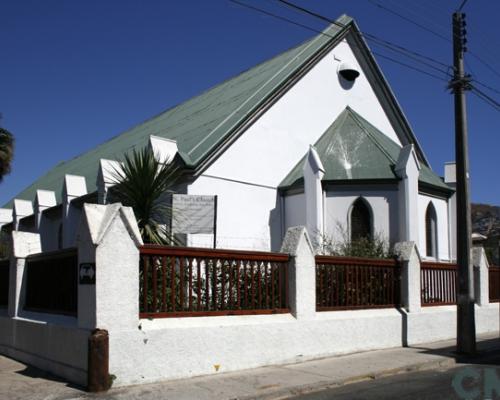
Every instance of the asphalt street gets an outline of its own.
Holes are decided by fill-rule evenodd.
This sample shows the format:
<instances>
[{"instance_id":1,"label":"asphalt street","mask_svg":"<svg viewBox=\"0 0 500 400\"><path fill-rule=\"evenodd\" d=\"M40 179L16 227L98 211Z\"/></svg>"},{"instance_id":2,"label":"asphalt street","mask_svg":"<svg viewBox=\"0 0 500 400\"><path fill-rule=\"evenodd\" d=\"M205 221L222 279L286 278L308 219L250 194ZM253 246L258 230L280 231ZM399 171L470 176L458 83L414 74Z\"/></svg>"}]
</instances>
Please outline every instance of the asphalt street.
<instances>
[{"instance_id":1,"label":"asphalt street","mask_svg":"<svg viewBox=\"0 0 500 400\"><path fill-rule=\"evenodd\" d=\"M390 399L407 400L443 400L448 399L473 400L500 400L500 355L497 353L489 359L477 364L469 364L454 368L408 373L355 383L348 385L297 396L291 399L295 400L386 400Z\"/></svg>"}]
</instances>

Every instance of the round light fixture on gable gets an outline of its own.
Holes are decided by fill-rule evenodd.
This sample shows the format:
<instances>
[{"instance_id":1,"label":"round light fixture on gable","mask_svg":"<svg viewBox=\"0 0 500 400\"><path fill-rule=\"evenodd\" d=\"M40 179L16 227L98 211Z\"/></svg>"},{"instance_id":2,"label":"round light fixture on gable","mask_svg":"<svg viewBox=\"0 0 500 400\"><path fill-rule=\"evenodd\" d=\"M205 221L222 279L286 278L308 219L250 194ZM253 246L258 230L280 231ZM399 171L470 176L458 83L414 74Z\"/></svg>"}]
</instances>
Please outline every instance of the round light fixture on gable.
<instances>
[{"instance_id":1,"label":"round light fixture on gable","mask_svg":"<svg viewBox=\"0 0 500 400\"><path fill-rule=\"evenodd\" d=\"M360 74L360 72L353 66L347 62L342 62L339 66L338 71L339 75L346 80L353 83Z\"/></svg>"}]
</instances>

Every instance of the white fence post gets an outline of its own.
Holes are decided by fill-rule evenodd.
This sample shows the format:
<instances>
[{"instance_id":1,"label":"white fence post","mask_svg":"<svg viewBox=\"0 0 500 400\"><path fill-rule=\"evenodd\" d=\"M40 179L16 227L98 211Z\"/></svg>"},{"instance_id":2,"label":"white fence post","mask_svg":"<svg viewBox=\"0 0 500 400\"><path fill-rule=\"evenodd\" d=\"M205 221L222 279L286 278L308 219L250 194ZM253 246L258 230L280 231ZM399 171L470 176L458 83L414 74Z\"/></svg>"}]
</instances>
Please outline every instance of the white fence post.
<instances>
[{"instance_id":1,"label":"white fence post","mask_svg":"<svg viewBox=\"0 0 500 400\"><path fill-rule=\"evenodd\" d=\"M288 274L289 278L289 303L292 314L298 319L314 318L316 311L316 274L315 255L313 249L306 227L302 226L288 228L286 233L281 250L280 252L289 253L291 258L288 265L289 270Z\"/></svg>"},{"instance_id":2,"label":"white fence post","mask_svg":"<svg viewBox=\"0 0 500 400\"><path fill-rule=\"evenodd\" d=\"M35 199L34 204L34 211L36 218L35 223L37 232L40 232L40 228L42 224L43 212L45 210L56 205L57 204L55 194L53 191L41 190L37 190Z\"/></svg>"},{"instance_id":3,"label":"white fence post","mask_svg":"<svg viewBox=\"0 0 500 400\"><path fill-rule=\"evenodd\" d=\"M123 330L137 328L139 321L139 246L143 244L132 209L117 203L109 205L84 204L80 226L77 237L79 272L78 299L78 327L89 329Z\"/></svg>"},{"instance_id":4,"label":"white fence post","mask_svg":"<svg viewBox=\"0 0 500 400\"><path fill-rule=\"evenodd\" d=\"M33 214L33 205L31 201L19 199L14 199L13 216L14 230L19 230L20 224L20 220L25 217Z\"/></svg>"},{"instance_id":5,"label":"white fence post","mask_svg":"<svg viewBox=\"0 0 500 400\"><path fill-rule=\"evenodd\" d=\"M13 318L18 316L19 312L24 306L25 294L25 286L26 276L25 271L26 257L32 254L41 253L40 235L36 233L17 231L12 231L12 244L9 271L9 287L8 310L8 316Z\"/></svg>"},{"instance_id":6,"label":"white fence post","mask_svg":"<svg viewBox=\"0 0 500 400\"><path fill-rule=\"evenodd\" d=\"M81 214L80 210L71 204L72 200L84 195L87 194L86 179L82 176L72 175L66 174L64 178L62 197L62 244L62 248L72 247L75 246L75 239Z\"/></svg>"},{"instance_id":7,"label":"white fence post","mask_svg":"<svg viewBox=\"0 0 500 400\"><path fill-rule=\"evenodd\" d=\"M396 254L401 265L401 302L403 307L409 312L417 312L421 310L421 295L420 258L417 247L414 242L400 242L395 244L394 253Z\"/></svg>"},{"instance_id":8,"label":"white fence post","mask_svg":"<svg viewBox=\"0 0 500 400\"><path fill-rule=\"evenodd\" d=\"M481 306L485 306L489 305L489 264L486 255L486 253L483 247L473 247L473 251L474 279L474 287L475 301L477 305Z\"/></svg>"}]
</instances>

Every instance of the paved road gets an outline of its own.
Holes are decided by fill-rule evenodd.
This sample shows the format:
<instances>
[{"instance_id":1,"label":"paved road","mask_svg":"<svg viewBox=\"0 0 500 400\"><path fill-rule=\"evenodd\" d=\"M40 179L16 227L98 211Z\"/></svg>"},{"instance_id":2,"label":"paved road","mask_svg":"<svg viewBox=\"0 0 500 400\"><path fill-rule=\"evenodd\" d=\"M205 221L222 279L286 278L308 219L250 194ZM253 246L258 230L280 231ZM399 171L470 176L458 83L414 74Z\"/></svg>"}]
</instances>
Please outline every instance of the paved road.
<instances>
[{"instance_id":1,"label":"paved road","mask_svg":"<svg viewBox=\"0 0 500 400\"><path fill-rule=\"evenodd\" d=\"M406 400L449 400L453 399L500 400L500 357L496 355L496 360L489 360L489 362L479 364L462 366L446 370L436 370L408 373L361 382L308 394L298 396L291 399L296 400L387 400L391 399Z\"/></svg>"}]
</instances>

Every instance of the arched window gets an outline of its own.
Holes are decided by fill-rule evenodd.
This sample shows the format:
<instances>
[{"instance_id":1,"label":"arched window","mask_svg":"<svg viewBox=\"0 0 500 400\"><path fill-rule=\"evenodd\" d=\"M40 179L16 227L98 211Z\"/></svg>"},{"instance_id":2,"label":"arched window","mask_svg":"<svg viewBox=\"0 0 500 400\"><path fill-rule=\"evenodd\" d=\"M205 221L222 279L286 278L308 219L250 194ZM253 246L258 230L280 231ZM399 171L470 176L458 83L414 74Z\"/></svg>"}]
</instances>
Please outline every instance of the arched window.
<instances>
[{"instance_id":1,"label":"arched window","mask_svg":"<svg viewBox=\"0 0 500 400\"><path fill-rule=\"evenodd\" d=\"M371 213L368 204L362 198L358 198L354 203L352 207L351 214L351 241L358 240L362 238L371 238L372 234L372 222Z\"/></svg>"},{"instance_id":2,"label":"arched window","mask_svg":"<svg viewBox=\"0 0 500 400\"><path fill-rule=\"evenodd\" d=\"M437 215L434 206L431 201L428 206L426 212L425 218L426 238L426 256L437 258Z\"/></svg>"}]
</instances>

